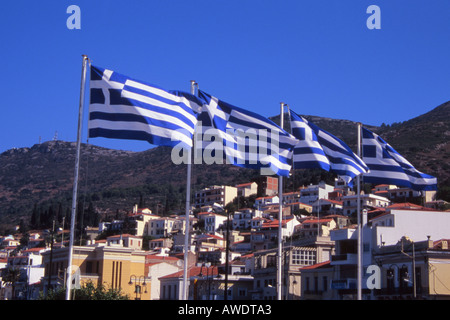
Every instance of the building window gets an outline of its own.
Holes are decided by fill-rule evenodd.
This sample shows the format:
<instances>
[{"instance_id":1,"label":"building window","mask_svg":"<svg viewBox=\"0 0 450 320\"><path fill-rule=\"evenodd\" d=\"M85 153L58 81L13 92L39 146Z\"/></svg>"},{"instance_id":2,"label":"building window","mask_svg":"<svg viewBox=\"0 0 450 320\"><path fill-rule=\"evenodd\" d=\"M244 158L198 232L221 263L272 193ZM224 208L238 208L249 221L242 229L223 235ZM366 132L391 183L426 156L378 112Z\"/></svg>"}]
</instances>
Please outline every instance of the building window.
<instances>
[{"instance_id":1,"label":"building window","mask_svg":"<svg viewBox=\"0 0 450 320\"><path fill-rule=\"evenodd\" d=\"M113 289L121 288L122 276L122 262L120 261L113 261L112 264L112 281L111 281Z\"/></svg>"},{"instance_id":2,"label":"building window","mask_svg":"<svg viewBox=\"0 0 450 320\"><path fill-rule=\"evenodd\" d=\"M300 250L293 250L292 253L291 263L294 265L312 265L316 263L316 251Z\"/></svg>"},{"instance_id":3,"label":"building window","mask_svg":"<svg viewBox=\"0 0 450 320\"><path fill-rule=\"evenodd\" d=\"M86 274L90 274L93 273L93 269L92 271L93 267L92 269L93 266L91 261L87 261L86 264Z\"/></svg>"},{"instance_id":4,"label":"building window","mask_svg":"<svg viewBox=\"0 0 450 320\"><path fill-rule=\"evenodd\" d=\"M363 246L363 252L369 252L370 250L370 243L364 243Z\"/></svg>"},{"instance_id":5,"label":"building window","mask_svg":"<svg viewBox=\"0 0 450 320\"><path fill-rule=\"evenodd\" d=\"M276 256L274 255L270 255L268 256L267 257L267 267L275 267L277 265Z\"/></svg>"},{"instance_id":6,"label":"building window","mask_svg":"<svg viewBox=\"0 0 450 320\"><path fill-rule=\"evenodd\" d=\"M387 285L386 285L388 293L392 293L394 289L395 285L394 286L395 280L395 272L393 268L389 268L386 272Z\"/></svg>"}]
</instances>

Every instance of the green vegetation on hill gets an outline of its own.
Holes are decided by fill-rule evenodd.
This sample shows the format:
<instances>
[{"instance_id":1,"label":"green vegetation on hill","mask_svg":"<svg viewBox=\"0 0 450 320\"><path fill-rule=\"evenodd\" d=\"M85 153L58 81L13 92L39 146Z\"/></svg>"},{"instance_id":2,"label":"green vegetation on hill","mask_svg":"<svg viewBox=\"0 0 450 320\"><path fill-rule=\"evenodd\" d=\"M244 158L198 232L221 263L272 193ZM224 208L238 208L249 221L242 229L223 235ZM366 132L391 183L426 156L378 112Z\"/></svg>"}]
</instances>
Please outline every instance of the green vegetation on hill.
<instances>
[{"instance_id":1,"label":"green vegetation on hill","mask_svg":"<svg viewBox=\"0 0 450 320\"><path fill-rule=\"evenodd\" d=\"M169 148L161 147L153 148L143 152L133 152L109 149L83 144L81 154L79 190L79 209L84 225L131 211L134 204L150 208L153 212L165 215L185 210L186 165L176 165L172 163ZM54 216L67 218L70 212L74 169L75 143L60 141L50 141L27 148L12 149L0 154L0 234L11 229L23 220L29 225L37 224L30 219L40 213L40 223L48 227L49 222ZM364 125L369 129L379 134L418 169L428 174L438 177L439 191L439 198L450 201L450 101L420 116L401 123L385 124L380 127ZM251 181L258 176L258 172L229 165L203 165L192 166L192 192L210 185L233 185ZM356 150L356 123L348 120L339 120L305 115L307 119L345 141L352 149ZM322 180L332 184L334 180L334 175L320 170L295 170L289 179L284 179L285 190L294 190L302 185L315 184ZM289 130L287 118L284 127ZM272 117L276 123L280 117Z\"/></svg>"}]
</instances>

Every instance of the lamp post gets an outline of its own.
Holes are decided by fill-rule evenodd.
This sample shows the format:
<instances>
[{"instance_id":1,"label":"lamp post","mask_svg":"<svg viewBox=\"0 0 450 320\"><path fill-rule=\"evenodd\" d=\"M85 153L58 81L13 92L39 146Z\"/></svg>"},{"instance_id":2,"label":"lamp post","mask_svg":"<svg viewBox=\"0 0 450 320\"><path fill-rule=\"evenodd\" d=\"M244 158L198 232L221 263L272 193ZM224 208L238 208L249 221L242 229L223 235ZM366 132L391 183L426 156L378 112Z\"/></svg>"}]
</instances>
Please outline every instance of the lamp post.
<instances>
[{"instance_id":1,"label":"lamp post","mask_svg":"<svg viewBox=\"0 0 450 320\"><path fill-rule=\"evenodd\" d=\"M131 275L130 278L130 280L128 284L131 285L135 284L135 291L134 291L136 295L135 300L141 300L142 290L143 285L145 289L144 293L147 293L147 285L145 281L145 277L143 276L139 276ZM142 282L142 286L141 285L141 280ZM134 283L133 281L134 278Z\"/></svg>"},{"instance_id":2,"label":"lamp post","mask_svg":"<svg viewBox=\"0 0 450 320\"><path fill-rule=\"evenodd\" d=\"M208 289L208 299L211 299L211 284L214 280L214 266L218 271L218 267L213 265L208 265L204 263L203 263L201 267L200 277L204 278L206 276L206 282ZM206 275L203 272L203 268L205 267L206 269ZM219 280L220 276L219 273L217 277ZM208 271L211 270L211 273Z\"/></svg>"},{"instance_id":3,"label":"lamp post","mask_svg":"<svg viewBox=\"0 0 450 320\"><path fill-rule=\"evenodd\" d=\"M403 237L401 240L402 249L401 250L402 254L403 254L411 259L412 259L412 265L413 283L413 295L416 300L417 293L416 282L416 276L415 253L415 246L414 241L411 241L412 245L412 256L405 252L403 246Z\"/></svg>"},{"instance_id":4,"label":"lamp post","mask_svg":"<svg viewBox=\"0 0 450 320\"><path fill-rule=\"evenodd\" d=\"M394 293L396 291L396 287L395 280L396 280L395 271L393 267L396 267L397 269L398 276L397 276L398 278L400 273L399 271L399 267L395 264L391 264L388 270L387 277L388 282L389 280L390 285L388 285L388 291L391 286Z\"/></svg>"},{"instance_id":5,"label":"lamp post","mask_svg":"<svg viewBox=\"0 0 450 320\"><path fill-rule=\"evenodd\" d=\"M405 293L404 288L406 287L404 287L406 283L411 281L407 266L404 264L400 267L396 264L391 264L388 270L388 272L387 279L393 282L392 283L392 284L394 292L397 292L395 284L396 284L396 278L397 278L398 286L398 293L401 295ZM397 277L395 275L394 267L398 268L397 269ZM416 297L416 293L415 284L414 287L414 298ZM415 279L414 278L413 283L415 283Z\"/></svg>"}]
</instances>

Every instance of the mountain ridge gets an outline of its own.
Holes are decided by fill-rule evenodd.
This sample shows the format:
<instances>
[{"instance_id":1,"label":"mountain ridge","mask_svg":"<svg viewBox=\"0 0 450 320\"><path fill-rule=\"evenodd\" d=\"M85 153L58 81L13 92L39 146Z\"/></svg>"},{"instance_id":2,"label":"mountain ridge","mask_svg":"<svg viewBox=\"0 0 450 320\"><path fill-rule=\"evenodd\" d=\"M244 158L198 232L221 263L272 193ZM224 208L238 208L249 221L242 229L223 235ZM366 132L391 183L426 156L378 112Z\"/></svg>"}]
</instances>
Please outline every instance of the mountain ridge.
<instances>
[{"instance_id":1,"label":"mountain ridge","mask_svg":"<svg viewBox=\"0 0 450 320\"><path fill-rule=\"evenodd\" d=\"M184 208L185 198L186 165L174 165L170 158L170 147L157 147L139 152L109 149L89 144L82 144L80 166L79 194L83 196L83 202L92 203L101 214L112 214L119 210L130 210L135 203L140 203L158 210L160 203L167 213ZM28 219L36 205L49 205L53 203L63 203L66 210L70 205L73 182L76 147L76 142L48 141L31 147L8 150L0 154L0 226L10 227L22 219ZM447 102L422 115L406 121L389 125L375 126L363 125L378 134L407 159L419 170L438 178L439 187L446 190L450 185L450 168L448 164L450 157L450 102ZM192 165L192 186L194 190L211 184L225 184L232 185L253 180L258 176L258 172L229 165ZM356 146L356 122L308 115L304 115L305 118L340 138L354 150ZM287 181L293 188L322 179L332 179L331 175L325 172L304 172ZM279 121L279 116L271 117L275 122Z\"/></svg>"}]
</instances>

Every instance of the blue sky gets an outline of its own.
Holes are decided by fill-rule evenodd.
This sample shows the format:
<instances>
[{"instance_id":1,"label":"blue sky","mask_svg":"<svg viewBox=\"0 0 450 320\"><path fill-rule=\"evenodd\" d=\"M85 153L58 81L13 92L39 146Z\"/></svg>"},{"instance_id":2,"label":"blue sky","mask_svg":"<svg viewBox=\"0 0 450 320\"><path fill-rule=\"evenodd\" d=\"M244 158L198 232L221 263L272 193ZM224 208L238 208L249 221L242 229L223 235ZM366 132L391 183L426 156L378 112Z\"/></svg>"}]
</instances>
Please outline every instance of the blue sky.
<instances>
[{"instance_id":1,"label":"blue sky","mask_svg":"<svg viewBox=\"0 0 450 320\"><path fill-rule=\"evenodd\" d=\"M197 80L201 89L225 101L268 117L279 113L279 103L283 101L299 114L312 115L363 122L364 124L379 125L408 120L427 112L450 99L450 0L425 1L381 0L304 1L300 0L139 0L39 1L2 1L0 14L1 64L1 83L0 152L16 147L30 147L39 142L51 140L57 131L59 140L76 141L82 54L87 54L94 64L168 89L189 91L189 80ZM89 143L112 148L140 151L152 147L146 142L94 138ZM69 30L66 25L68 6L75 4L81 9L81 30ZM381 13L381 29L369 30L365 24L370 15L366 11L370 5L378 5ZM87 137L87 104L82 141Z\"/></svg>"}]
</instances>

